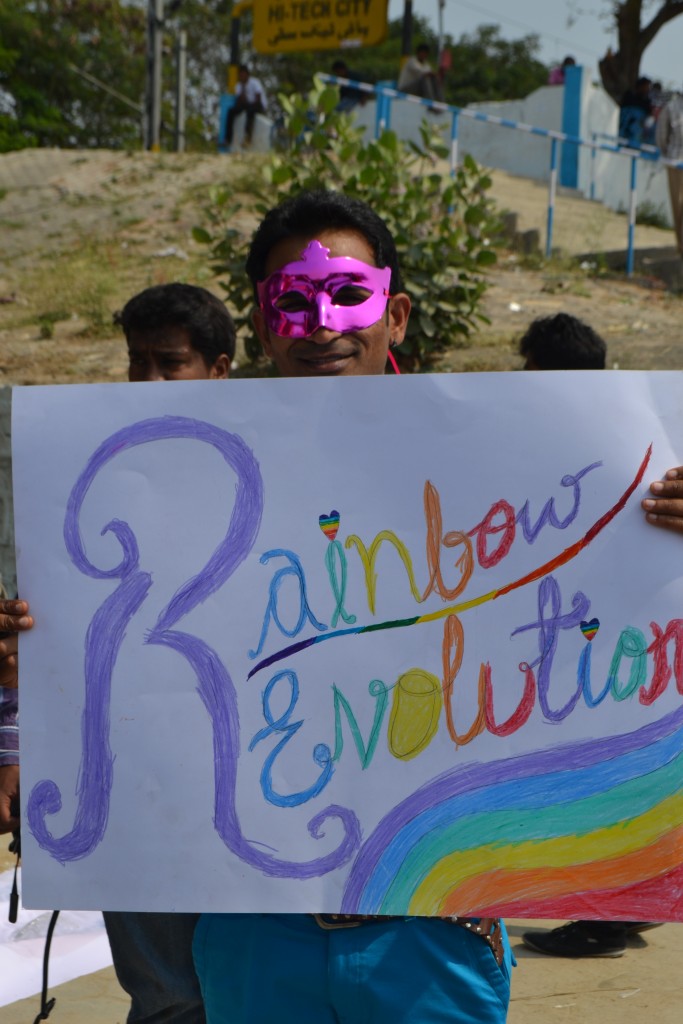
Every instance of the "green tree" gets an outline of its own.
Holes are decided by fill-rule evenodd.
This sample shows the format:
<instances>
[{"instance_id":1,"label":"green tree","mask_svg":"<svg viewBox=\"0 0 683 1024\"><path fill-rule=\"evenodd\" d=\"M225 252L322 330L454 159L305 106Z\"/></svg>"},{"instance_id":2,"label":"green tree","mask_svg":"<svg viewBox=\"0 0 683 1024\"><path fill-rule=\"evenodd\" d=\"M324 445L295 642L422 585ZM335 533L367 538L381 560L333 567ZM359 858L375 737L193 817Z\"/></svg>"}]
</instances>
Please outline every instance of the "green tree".
<instances>
[{"instance_id":1,"label":"green tree","mask_svg":"<svg viewBox=\"0 0 683 1024\"><path fill-rule=\"evenodd\" d=\"M617 31L617 48L615 52L610 49L599 63L601 79L606 92L618 103L626 91L633 88L640 73L641 60L645 50L664 26L683 13L683 0L610 0L610 16L613 20Z\"/></svg>"},{"instance_id":2,"label":"green tree","mask_svg":"<svg viewBox=\"0 0 683 1024\"><path fill-rule=\"evenodd\" d=\"M0 10L0 150L36 146L116 147L134 143L140 139L140 116L110 93L98 88L78 74L78 70L97 77L112 89L139 102L144 81L145 20L140 9L114 0L33 0L28 4L20 0L3 0Z\"/></svg>"},{"instance_id":3,"label":"green tree","mask_svg":"<svg viewBox=\"0 0 683 1024\"><path fill-rule=\"evenodd\" d=\"M0 151L32 145L119 148L142 144L141 115L130 104L144 105L147 39L147 0L22 0L0 0ZM167 0L165 9L162 122L162 141L168 149L172 147L175 103L175 75L173 53L179 28L186 29L188 36L187 142L195 147L213 145L217 133L219 96L226 88L232 3L228 0L181 0L180 4ZM114 94L128 98L128 105Z\"/></svg>"},{"instance_id":4,"label":"green tree","mask_svg":"<svg viewBox=\"0 0 683 1024\"><path fill-rule=\"evenodd\" d=\"M529 35L517 40L509 41L501 38L498 25L480 25L472 35L464 35L451 47L452 68L446 79L445 90L447 101L461 107L473 102L523 98L547 82L549 68L538 59L539 39L538 35Z\"/></svg>"}]
</instances>

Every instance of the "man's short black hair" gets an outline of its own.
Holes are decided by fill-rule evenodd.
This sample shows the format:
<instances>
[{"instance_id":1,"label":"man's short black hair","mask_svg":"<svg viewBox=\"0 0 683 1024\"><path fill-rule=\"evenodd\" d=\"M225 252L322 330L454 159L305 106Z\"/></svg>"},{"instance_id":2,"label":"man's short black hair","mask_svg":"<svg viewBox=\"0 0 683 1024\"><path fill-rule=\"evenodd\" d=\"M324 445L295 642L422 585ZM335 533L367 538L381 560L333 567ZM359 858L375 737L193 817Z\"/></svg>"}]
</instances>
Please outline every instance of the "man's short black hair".
<instances>
[{"instance_id":1,"label":"man's short black hair","mask_svg":"<svg viewBox=\"0 0 683 1024\"><path fill-rule=\"evenodd\" d=\"M331 68L333 74L341 74L343 78L343 73L348 70L346 63L340 59L336 59L332 65L332 70Z\"/></svg>"},{"instance_id":2,"label":"man's short black hair","mask_svg":"<svg viewBox=\"0 0 683 1024\"><path fill-rule=\"evenodd\" d=\"M235 354L236 336L234 322L224 303L209 291L200 287L182 283L171 283L149 287L132 297L120 311L114 314L114 323L121 326L128 341L132 332L143 332L164 327L177 327L186 329L193 348L202 355L207 367L211 367L221 354L227 354L232 363Z\"/></svg>"},{"instance_id":3,"label":"man's short black hair","mask_svg":"<svg viewBox=\"0 0 683 1024\"><path fill-rule=\"evenodd\" d=\"M430 54L431 49L428 43L422 41L418 43L415 53L419 54L421 52L425 51Z\"/></svg>"},{"instance_id":4,"label":"man's short black hair","mask_svg":"<svg viewBox=\"0 0 683 1024\"><path fill-rule=\"evenodd\" d=\"M271 250L285 239L296 236L314 237L327 229L348 229L356 231L364 237L372 250L377 267L391 267L390 291L393 295L404 290L395 243L387 225L371 207L361 200L334 191L316 190L299 193L286 199L278 206L268 212L253 237L246 263L246 270L253 285L255 300L258 301L256 286L266 278L266 264Z\"/></svg>"},{"instance_id":5,"label":"man's short black hair","mask_svg":"<svg viewBox=\"0 0 683 1024\"><path fill-rule=\"evenodd\" d=\"M533 321L520 341L520 354L533 364L535 368L542 370L551 370L604 369L606 360L606 343L588 324L569 314L561 313L554 316L539 318Z\"/></svg>"}]
</instances>

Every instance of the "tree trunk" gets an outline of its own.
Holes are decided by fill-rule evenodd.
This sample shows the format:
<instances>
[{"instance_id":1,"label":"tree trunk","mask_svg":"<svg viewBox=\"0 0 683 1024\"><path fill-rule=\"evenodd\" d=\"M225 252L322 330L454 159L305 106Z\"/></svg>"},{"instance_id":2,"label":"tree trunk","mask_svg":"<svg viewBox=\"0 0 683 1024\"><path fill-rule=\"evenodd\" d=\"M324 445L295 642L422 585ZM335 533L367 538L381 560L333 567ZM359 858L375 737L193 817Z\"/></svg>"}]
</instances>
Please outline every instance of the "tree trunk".
<instances>
[{"instance_id":1,"label":"tree trunk","mask_svg":"<svg viewBox=\"0 0 683 1024\"><path fill-rule=\"evenodd\" d=\"M614 4L614 16L617 28L618 46L616 53L609 51L599 63L599 69L603 86L607 92L618 104L626 91L633 88L640 73L640 64L643 52L661 28L683 12L683 0L662 0L649 23L641 27L643 0L625 0Z\"/></svg>"}]
</instances>

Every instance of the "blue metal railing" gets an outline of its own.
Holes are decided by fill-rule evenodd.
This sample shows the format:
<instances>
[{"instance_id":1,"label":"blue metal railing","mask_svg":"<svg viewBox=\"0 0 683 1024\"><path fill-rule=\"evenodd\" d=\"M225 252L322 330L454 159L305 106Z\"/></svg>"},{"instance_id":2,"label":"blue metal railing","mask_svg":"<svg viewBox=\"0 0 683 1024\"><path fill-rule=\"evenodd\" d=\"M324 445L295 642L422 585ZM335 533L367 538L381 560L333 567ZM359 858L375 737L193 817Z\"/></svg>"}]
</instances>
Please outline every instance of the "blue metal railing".
<instances>
[{"instance_id":1,"label":"blue metal railing","mask_svg":"<svg viewBox=\"0 0 683 1024\"><path fill-rule=\"evenodd\" d=\"M591 149L591 199L595 199L595 157L599 150L630 159L631 165L628 212L627 257L627 275L632 276L634 267L634 247L637 204L637 160L657 160L664 165L683 168L683 162L664 159L656 146L646 145L635 148L625 139L594 132L590 140L558 131L538 127L506 118L444 103L401 92L394 88L363 83L327 74L318 74L320 81L335 85L349 85L375 96L377 104L375 126L376 137L391 124L391 105L393 100L407 101L451 116L450 147L449 165L451 174L455 174L458 161L458 125L460 117L549 139L551 144L545 254L551 256L557 184L558 142Z\"/></svg>"}]
</instances>

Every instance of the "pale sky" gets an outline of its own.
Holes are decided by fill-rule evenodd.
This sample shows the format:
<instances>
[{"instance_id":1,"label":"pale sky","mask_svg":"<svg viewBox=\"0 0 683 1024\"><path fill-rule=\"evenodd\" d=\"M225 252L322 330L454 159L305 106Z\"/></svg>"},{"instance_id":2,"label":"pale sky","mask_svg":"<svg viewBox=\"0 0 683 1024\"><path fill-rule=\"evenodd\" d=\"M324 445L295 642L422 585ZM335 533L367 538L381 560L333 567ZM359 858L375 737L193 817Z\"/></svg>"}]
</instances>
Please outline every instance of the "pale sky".
<instances>
[{"instance_id":1,"label":"pale sky","mask_svg":"<svg viewBox=\"0 0 683 1024\"><path fill-rule=\"evenodd\" d=\"M616 34L601 14L610 8L606 0L481 0L445 0L443 15L444 31L456 39L464 33L472 33L480 24L498 24L503 38L516 39L533 32L540 36L540 59L546 63L560 63L564 56L571 54L580 63L592 70L593 76L597 78L597 62L611 43L615 48ZM680 89L683 82L683 14L663 28L645 52L641 65L641 73L661 82L664 87ZM413 13L428 17L436 32L438 25L439 0L413 0ZM404 9L404 0L389 0L389 18L401 17ZM568 25L569 15L572 10L585 13L574 13L574 25Z\"/></svg>"}]
</instances>

